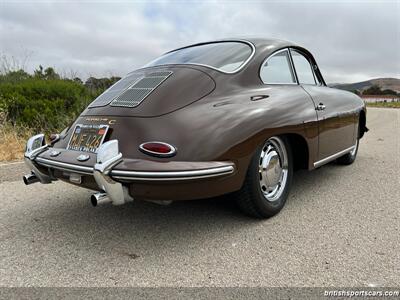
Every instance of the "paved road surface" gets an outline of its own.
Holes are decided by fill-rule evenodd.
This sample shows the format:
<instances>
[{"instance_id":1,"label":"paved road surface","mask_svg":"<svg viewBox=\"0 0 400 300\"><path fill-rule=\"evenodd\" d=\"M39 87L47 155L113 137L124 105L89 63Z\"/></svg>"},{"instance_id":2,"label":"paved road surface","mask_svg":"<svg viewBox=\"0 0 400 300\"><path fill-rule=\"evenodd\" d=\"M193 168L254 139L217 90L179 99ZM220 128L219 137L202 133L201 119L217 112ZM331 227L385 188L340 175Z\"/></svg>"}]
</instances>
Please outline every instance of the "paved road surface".
<instances>
[{"instance_id":1,"label":"paved road surface","mask_svg":"<svg viewBox=\"0 0 400 300\"><path fill-rule=\"evenodd\" d=\"M302 171L295 174L293 190L287 204L279 216L263 221L253 220L241 215L233 205L222 199L177 203L167 207L138 202L119 207L107 206L92 208L89 203L90 192L60 182L53 184L24 186L19 176L25 172L22 164L0 166L0 285L25 286L265 286L364 286L372 285L398 286L400 279L400 196L399 192L400 110L380 109L369 109L367 123L371 130L362 141L357 160L353 165L345 167L331 164L312 172Z\"/></svg>"}]
</instances>

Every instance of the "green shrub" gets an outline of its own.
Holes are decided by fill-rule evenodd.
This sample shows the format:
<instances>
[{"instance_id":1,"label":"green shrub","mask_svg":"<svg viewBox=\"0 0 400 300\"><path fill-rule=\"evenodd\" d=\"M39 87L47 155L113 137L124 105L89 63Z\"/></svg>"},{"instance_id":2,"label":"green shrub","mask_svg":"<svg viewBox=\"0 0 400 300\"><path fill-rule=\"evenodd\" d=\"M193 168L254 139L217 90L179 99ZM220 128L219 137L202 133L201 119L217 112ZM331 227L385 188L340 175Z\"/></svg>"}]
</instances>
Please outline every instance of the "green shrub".
<instances>
[{"instance_id":1,"label":"green shrub","mask_svg":"<svg viewBox=\"0 0 400 300\"><path fill-rule=\"evenodd\" d=\"M91 100L93 96L80 84L72 81L56 79L54 80L43 80L35 78L29 78L14 83L6 82L0 83L0 109L5 115L8 120L14 125L18 125L27 126L33 129L39 130L50 131L58 130L64 126L64 127L84 109Z\"/></svg>"},{"instance_id":2,"label":"green shrub","mask_svg":"<svg viewBox=\"0 0 400 300\"><path fill-rule=\"evenodd\" d=\"M60 131L78 116L87 106L90 102L119 78L115 77L108 79L99 79L103 85L93 87L93 82L97 82L95 78L90 78L89 84L83 84L79 77L73 80L67 79L61 79L59 75L52 69L48 68L44 70L41 66L32 76L22 70L10 72L0 76L0 115L4 118L6 122L10 122L13 126L17 126L30 128L37 132L41 131L50 132Z\"/></svg>"}]
</instances>

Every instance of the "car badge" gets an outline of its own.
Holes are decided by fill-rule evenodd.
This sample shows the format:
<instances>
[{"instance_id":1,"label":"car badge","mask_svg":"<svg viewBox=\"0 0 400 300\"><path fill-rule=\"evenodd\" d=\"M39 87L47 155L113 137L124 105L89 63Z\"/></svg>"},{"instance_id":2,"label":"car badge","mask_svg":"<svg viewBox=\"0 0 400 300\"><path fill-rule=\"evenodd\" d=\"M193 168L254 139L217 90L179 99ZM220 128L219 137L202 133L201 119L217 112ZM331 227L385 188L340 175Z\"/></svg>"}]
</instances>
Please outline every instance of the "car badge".
<instances>
[{"instance_id":1,"label":"car badge","mask_svg":"<svg viewBox=\"0 0 400 300\"><path fill-rule=\"evenodd\" d=\"M82 162L87 161L90 157L90 156L86 154L82 154L80 155L76 158L77 160Z\"/></svg>"},{"instance_id":2,"label":"car badge","mask_svg":"<svg viewBox=\"0 0 400 300\"><path fill-rule=\"evenodd\" d=\"M54 157L58 156L61 152L56 150L52 150L50 153L50 157Z\"/></svg>"}]
</instances>

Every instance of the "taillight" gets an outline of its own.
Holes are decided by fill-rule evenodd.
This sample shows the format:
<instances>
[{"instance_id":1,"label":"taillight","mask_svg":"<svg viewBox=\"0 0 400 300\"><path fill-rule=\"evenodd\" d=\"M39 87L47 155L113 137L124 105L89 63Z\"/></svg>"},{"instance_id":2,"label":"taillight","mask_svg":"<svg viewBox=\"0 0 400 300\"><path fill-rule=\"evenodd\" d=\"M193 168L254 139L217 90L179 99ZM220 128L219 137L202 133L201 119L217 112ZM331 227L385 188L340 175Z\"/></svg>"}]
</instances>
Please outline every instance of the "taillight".
<instances>
[{"instance_id":1,"label":"taillight","mask_svg":"<svg viewBox=\"0 0 400 300\"><path fill-rule=\"evenodd\" d=\"M173 146L169 144L163 142L159 142L154 141L150 142L142 143L139 147L140 151L141 151L146 154L158 157L171 157L175 155L176 153L176 148Z\"/></svg>"}]
</instances>

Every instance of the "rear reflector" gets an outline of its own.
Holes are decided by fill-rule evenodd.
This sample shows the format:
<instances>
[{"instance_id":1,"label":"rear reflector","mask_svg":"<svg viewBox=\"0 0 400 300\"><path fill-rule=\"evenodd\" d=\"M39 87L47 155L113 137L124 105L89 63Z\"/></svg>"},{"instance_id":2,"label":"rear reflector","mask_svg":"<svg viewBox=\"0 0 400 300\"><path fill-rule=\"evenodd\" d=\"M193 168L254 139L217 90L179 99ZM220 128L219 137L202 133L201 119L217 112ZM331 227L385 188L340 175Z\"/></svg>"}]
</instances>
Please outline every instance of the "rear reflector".
<instances>
[{"instance_id":1,"label":"rear reflector","mask_svg":"<svg viewBox=\"0 0 400 300\"><path fill-rule=\"evenodd\" d=\"M139 146L140 151L141 151L146 154L158 157L171 157L175 155L176 153L176 148L173 146L169 144L162 142L158 142L154 141L152 142L148 142L144 143Z\"/></svg>"}]
</instances>

